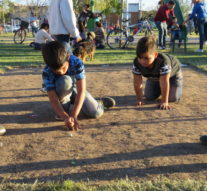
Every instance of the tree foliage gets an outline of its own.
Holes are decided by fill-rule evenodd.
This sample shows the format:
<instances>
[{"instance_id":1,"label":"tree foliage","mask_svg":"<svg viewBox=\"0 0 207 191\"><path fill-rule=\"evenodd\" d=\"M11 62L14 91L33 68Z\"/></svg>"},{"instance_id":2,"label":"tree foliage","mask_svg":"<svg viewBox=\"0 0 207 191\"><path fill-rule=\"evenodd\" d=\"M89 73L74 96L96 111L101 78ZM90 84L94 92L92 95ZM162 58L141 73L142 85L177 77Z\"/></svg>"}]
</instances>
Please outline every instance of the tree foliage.
<instances>
[{"instance_id":1,"label":"tree foliage","mask_svg":"<svg viewBox=\"0 0 207 191\"><path fill-rule=\"evenodd\" d=\"M106 15L110 14L111 13L115 13L119 15L122 13L122 9L121 2L120 0L94 0L95 10L95 12L101 12ZM73 0L74 7L76 11L76 12L80 13L82 10L83 5L86 3L90 4L90 0L84 0L86 1L80 0Z\"/></svg>"},{"instance_id":2,"label":"tree foliage","mask_svg":"<svg viewBox=\"0 0 207 191\"><path fill-rule=\"evenodd\" d=\"M9 0L0 0L0 23L3 23L9 21L10 17L10 13L13 11L14 7L14 3Z\"/></svg>"},{"instance_id":3,"label":"tree foliage","mask_svg":"<svg viewBox=\"0 0 207 191\"><path fill-rule=\"evenodd\" d=\"M47 6L49 1L47 0L26 0L27 5L30 11L35 13L38 17L42 14L43 14L44 11L43 11L46 6Z\"/></svg>"}]
</instances>

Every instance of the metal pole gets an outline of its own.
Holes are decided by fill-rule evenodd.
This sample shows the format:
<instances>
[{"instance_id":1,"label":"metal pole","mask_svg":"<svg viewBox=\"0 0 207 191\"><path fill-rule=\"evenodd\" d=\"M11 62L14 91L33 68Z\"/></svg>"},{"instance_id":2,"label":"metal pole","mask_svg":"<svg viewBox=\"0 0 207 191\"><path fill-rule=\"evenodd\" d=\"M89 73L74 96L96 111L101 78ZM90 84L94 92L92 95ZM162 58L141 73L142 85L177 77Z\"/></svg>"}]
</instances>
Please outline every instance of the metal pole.
<instances>
[{"instance_id":1,"label":"metal pole","mask_svg":"<svg viewBox=\"0 0 207 191\"><path fill-rule=\"evenodd\" d=\"M120 23L120 28L122 28L122 24L123 16L123 6L124 0L121 0L121 17L120 21L119 25Z\"/></svg>"}]
</instances>

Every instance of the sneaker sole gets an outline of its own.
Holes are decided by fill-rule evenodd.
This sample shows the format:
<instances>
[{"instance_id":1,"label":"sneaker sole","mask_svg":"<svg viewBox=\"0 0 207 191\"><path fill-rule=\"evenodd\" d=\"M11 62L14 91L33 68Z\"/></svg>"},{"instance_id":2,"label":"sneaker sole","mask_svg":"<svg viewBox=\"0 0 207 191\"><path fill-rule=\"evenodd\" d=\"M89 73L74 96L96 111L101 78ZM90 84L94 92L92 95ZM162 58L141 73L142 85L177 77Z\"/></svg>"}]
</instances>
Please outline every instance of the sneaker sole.
<instances>
[{"instance_id":1,"label":"sneaker sole","mask_svg":"<svg viewBox=\"0 0 207 191\"><path fill-rule=\"evenodd\" d=\"M105 97L101 99L102 102L104 107L108 109L109 108L111 108L115 106L116 104L115 100L113 98L109 97Z\"/></svg>"}]
</instances>

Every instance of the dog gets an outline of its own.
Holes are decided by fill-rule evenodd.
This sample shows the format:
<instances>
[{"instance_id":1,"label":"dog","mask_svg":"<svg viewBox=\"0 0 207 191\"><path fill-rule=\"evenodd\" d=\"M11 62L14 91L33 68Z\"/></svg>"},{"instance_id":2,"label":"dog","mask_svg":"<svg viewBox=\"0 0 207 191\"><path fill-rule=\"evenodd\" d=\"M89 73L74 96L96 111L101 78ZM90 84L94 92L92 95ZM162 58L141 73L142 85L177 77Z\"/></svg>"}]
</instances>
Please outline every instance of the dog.
<instances>
[{"instance_id":1,"label":"dog","mask_svg":"<svg viewBox=\"0 0 207 191\"><path fill-rule=\"evenodd\" d=\"M88 32L87 34L87 38L86 40L82 40L76 44L74 49L73 54L84 61L85 61L89 58L92 61L93 60L96 48L95 42L94 41L95 37L95 33L93 32Z\"/></svg>"}]
</instances>

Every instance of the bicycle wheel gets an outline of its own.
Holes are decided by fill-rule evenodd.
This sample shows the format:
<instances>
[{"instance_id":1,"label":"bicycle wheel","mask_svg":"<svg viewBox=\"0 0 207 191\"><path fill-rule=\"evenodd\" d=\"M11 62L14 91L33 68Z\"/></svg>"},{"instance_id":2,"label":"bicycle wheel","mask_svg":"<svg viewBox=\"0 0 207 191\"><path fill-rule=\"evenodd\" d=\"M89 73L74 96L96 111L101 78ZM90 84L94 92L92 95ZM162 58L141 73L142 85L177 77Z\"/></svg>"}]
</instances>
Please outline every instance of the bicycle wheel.
<instances>
[{"instance_id":1,"label":"bicycle wheel","mask_svg":"<svg viewBox=\"0 0 207 191\"><path fill-rule=\"evenodd\" d=\"M107 45L112 49L116 49L125 48L125 47L127 43L127 37L126 32L120 29L117 29L110 31L107 36Z\"/></svg>"},{"instance_id":2,"label":"bicycle wheel","mask_svg":"<svg viewBox=\"0 0 207 191\"><path fill-rule=\"evenodd\" d=\"M24 30L21 29L17 30L14 34L14 43L18 44L22 44L24 41L26 37L26 31L23 29Z\"/></svg>"}]
</instances>

